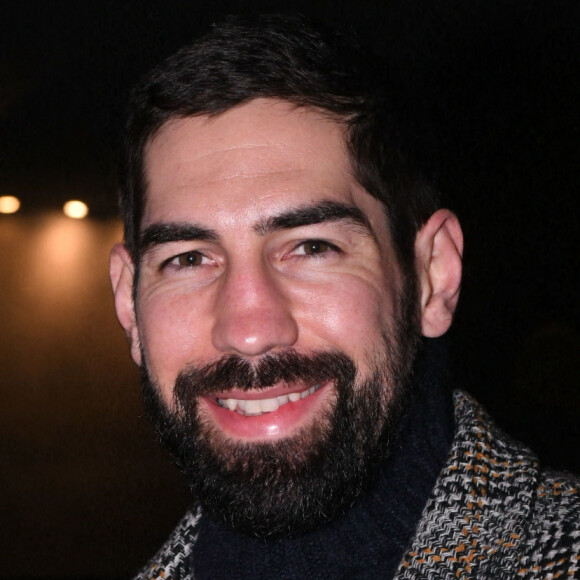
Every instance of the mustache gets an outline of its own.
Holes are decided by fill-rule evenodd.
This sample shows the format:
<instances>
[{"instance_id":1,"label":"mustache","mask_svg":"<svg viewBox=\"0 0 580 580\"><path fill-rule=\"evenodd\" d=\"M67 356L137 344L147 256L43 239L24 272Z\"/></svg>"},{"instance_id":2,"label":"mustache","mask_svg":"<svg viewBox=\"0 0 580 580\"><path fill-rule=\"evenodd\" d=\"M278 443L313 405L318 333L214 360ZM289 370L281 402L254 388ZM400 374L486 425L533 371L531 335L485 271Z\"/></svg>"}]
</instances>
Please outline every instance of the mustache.
<instances>
[{"instance_id":1,"label":"mustache","mask_svg":"<svg viewBox=\"0 0 580 580\"><path fill-rule=\"evenodd\" d=\"M356 367L353 361L343 353L338 351L321 351L310 353L299 353L292 349L276 353L267 354L255 363L235 354L229 355L203 366L189 366L178 375L175 384L174 395L176 402L187 408L191 399L229 390L235 388L239 390L264 389L279 383L301 382L309 386L331 380L341 383L352 382L356 374Z\"/></svg>"}]
</instances>

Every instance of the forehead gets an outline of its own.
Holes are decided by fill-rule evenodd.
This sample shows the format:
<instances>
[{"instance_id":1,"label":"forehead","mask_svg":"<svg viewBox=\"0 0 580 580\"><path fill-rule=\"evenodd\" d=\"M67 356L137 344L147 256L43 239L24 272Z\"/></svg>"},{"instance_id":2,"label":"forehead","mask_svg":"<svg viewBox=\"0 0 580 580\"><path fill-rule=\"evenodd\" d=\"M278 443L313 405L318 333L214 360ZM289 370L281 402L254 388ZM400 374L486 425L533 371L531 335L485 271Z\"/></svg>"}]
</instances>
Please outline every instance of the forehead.
<instances>
[{"instance_id":1,"label":"forehead","mask_svg":"<svg viewBox=\"0 0 580 580\"><path fill-rule=\"evenodd\" d=\"M353 178L345 141L344 125L311 108L300 108L286 102L272 99L257 99L214 117L202 116L172 120L162 127L147 147L145 154L147 189L143 224L159 221L194 218L185 214L197 212L201 203L226 220L233 214L247 212L256 213L260 207L274 211L284 209L292 199L294 203L311 203L323 198L352 203L363 191ZM365 191L362 196L372 199Z\"/></svg>"}]
</instances>

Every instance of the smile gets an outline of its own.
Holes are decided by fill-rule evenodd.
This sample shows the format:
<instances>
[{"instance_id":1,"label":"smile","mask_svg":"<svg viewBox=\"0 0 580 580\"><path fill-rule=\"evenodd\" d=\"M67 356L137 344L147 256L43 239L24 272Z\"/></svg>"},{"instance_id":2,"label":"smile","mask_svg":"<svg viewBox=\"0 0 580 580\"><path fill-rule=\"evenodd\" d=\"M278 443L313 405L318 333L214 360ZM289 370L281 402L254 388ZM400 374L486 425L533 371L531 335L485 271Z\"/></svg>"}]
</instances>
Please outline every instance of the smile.
<instances>
[{"instance_id":1,"label":"smile","mask_svg":"<svg viewBox=\"0 0 580 580\"><path fill-rule=\"evenodd\" d=\"M252 400L231 398L225 399L216 399L219 406L236 412L245 416L256 416L277 411L280 407L292 402L296 402L313 394L321 387L321 383L298 392L294 392L271 398L257 399Z\"/></svg>"}]
</instances>

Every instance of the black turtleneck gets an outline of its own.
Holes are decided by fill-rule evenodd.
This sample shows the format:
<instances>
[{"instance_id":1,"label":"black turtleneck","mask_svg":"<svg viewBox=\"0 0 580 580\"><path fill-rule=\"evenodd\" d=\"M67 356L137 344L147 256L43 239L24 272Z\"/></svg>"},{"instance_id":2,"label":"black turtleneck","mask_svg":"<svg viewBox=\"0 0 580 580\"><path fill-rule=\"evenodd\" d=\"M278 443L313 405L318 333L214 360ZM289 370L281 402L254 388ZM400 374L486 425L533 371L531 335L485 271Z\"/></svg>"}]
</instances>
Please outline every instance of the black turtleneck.
<instances>
[{"instance_id":1,"label":"black turtleneck","mask_svg":"<svg viewBox=\"0 0 580 580\"><path fill-rule=\"evenodd\" d=\"M363 579L392 578L405 550L411 542L422 512L439 473L445 462L453 435L453 413L451 397L442 384L445 354L439 341L429 341L423 350L417 376L416 393L397 437L393 440L391 454L382 467L375 482L348 512L317 529L293 538L260 539L235 532L203 516L199 528L199 535L192 554L195 580L229 580L233 579L270 580Z\"/></svg>"}]
</instances>

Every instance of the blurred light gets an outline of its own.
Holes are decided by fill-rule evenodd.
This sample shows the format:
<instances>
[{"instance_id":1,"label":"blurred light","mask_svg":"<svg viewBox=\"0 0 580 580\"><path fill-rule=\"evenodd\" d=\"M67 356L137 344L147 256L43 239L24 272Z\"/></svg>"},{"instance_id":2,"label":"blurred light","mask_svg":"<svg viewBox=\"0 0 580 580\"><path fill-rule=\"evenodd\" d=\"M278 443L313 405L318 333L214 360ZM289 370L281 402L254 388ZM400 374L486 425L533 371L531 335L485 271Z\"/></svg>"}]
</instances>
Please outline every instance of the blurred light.
<instances>
[{"instance_id":1,"label":"blurred light","mask_svg":"<svg viewBox=\"0 0 580 580\"><path fill-rule=\"evenodd\" d=\"M86 204L81 201L75 200L66 202L63 207L63 211L66 216L76 219L82 219L88 215L88 208Z\"/></svg>"},{"instance_id":2,"label":"blurred light","mask_svg":"<svg viewBox=\"0 0 580 580\"><path fill-rule=\"evenodd\" d=\"M89 220L70 219L62 213L46 212L36 221L26 242L26 252L20 255L21 262L31 265L26 272L26 283L23 291L36 294L38 303L35 307L46 310L45 315L51 317L50 310L56 308L57 316L70 321L70 312L78 311L78 296L86 295L89 281L95 280L85 263L91 263L89 257L95 254L95 232L96 224Z\"/></svg>"},{"instance_id":3,"label":"blurred light","mask_svg":"<svg viewBox=\"0 0 580 580\"><path fill-rule=\"evenodd\" d=\"M13 196L0 196L0 213L9 214L17 212L20 207L20 203L19 199Z\"/></svg>"}]
</instances>

